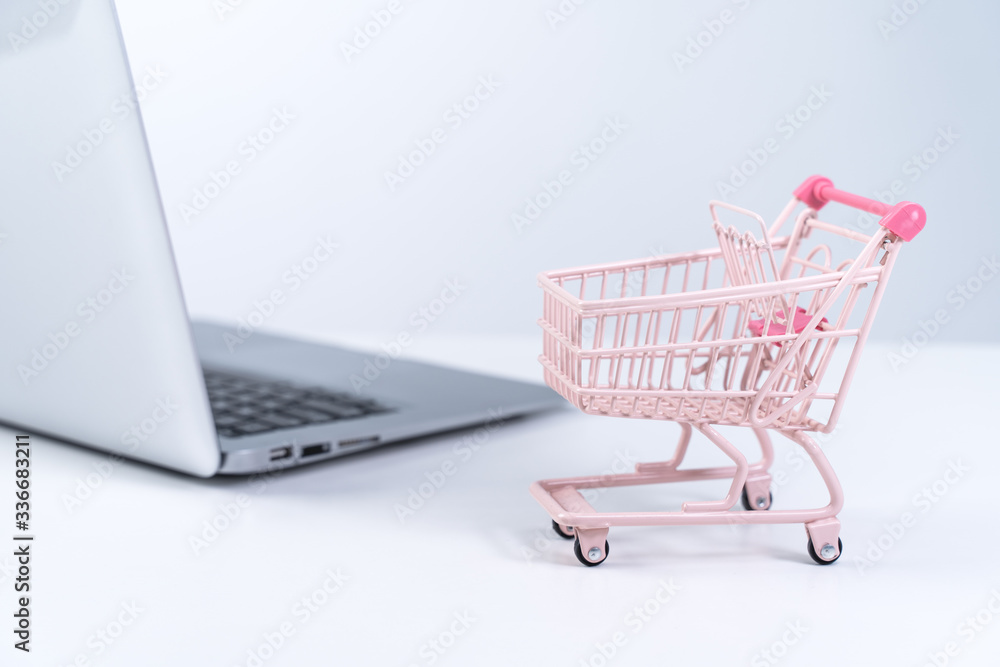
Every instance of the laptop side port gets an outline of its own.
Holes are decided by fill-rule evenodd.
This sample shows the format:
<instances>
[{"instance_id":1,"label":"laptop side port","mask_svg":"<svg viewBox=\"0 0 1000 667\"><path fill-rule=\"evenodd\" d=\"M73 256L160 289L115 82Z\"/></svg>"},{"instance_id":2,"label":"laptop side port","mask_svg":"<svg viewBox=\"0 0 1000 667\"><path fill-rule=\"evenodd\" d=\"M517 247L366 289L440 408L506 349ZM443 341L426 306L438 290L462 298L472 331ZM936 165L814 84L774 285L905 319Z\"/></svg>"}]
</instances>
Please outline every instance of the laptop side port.
<instances>
[{"instance_id":1,"label":"laptop side port","mask_svg":"<svg viewBox=\"0 0 1000 667\"><path fill-rule=\"evenodd\" d=\"M324 443L319 443L302 447L301 452L301 458L305 459L306 458L316 456L330 452L331 446L329 442Z\"/></svg>"},{"instance_id":2,"label":"laptop side port","mask_svg":"<svg viewBox=\"0 0 1000 667\"><path fill-rule=\"evenodd\" d=\"M270 451L270 461L277 461L290 458L293 453L292 446L284 446L282 447L275 448Z\"/></svg>"},{"instance_id":3,"label":"laptop side port","mask_svg":"<svg viewBox=\"0 0 1000 667\"><path fill-rule=\"evenodd\" d=\"M338 442L338 448L345 448L363 446L368 446L377 444L380 440L379 436L371 436L369 437L365 437L342 440Z\"/></svg>"}]
</instances>

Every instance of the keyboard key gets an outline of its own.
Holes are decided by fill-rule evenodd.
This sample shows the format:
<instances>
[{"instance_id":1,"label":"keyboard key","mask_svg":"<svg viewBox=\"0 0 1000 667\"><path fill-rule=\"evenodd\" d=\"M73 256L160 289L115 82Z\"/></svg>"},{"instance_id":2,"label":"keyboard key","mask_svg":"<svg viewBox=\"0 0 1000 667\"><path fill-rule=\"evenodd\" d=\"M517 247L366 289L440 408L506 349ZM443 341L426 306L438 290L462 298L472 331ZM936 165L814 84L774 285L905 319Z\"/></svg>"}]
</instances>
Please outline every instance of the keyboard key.
<instances>
[{"instance_id":1,"label":"keyboard key","mask_svg":"<svg viewBox=\"0 0 1000 667\"><path fill-rule=\"evenodd\" d=\"M377 403L373 401L358 401L354 404L363 410L368 414L378 413L390 411L390 408Z\"/></svg>"},{"instance_id":2,"label":"keyboard key","mask_svg":"<svg viewBox=\"0 0 1000 667\"><path fill-rule=\"evenodd\" d=\"M289 407L284 410L285 414L300 418L308 423L319 423L331 421L331 416L323 412L301 408Z\"/></svg>"},{"instance_id":3,"label":"keyboard key","mask_svg":"<svg viewBox=\"0 0 1000 667\"><path fill-rule=\"evenodd\" d=\"M230 427L246 420L243 418L228 414L219 414L215 416L215 423L217 427Z\"/></svg>"},{"instance_id":4,"label":"keyboard key","mask_svg":"<svg viewBox=\"0 0 1000 667\"><path fill-rule=\"evenodd\" d=\"M303 420L292 416L276 413L265 413L256 417L257 421L279 428L284 428L296 426L304 424Z\"/></svg>"},{"instance_id":5,"label":"keyboard key","mask_svg":"<svg viewBox=\"0 0 1000 667\"><path fill-rule=\"evenodd\" d=\"M258 422L243 422L237 426L233 427L239 434L244 435L254 434L274 430L272 427L266 424Z\"/></svg>"},{"instance_id":6,"label":"keyboard key","mask_svg":"<svg viewBox=\"0 0 1000 667\"><path fill-rule=\"evenodd\" d=\"M270 396L276 400L280 400L288 402L300 400L304 396L304 392L284 387L274 387Z\"/></svg>"}]
</instances>

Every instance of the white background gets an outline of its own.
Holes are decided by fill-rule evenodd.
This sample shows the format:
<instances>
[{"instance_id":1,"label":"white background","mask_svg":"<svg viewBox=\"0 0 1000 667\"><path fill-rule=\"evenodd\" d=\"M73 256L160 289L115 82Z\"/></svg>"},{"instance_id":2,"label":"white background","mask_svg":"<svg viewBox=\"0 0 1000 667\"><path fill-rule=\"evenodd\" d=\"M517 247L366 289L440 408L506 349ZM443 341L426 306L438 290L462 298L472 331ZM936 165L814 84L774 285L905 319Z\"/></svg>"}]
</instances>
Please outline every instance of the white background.
<instances>
[{"instance_id":1,"label":"white background","mask_svg":"<svg viewBox=\"0 0 1000 667\"><path fill-rule=\"evenodd\" d=\"M544 270L713 246L706 204L752 152L773 137L779 148L728 200L773 218L805 177L819 172L844 189L871 197L901 180L905 198L926 206L928 228L904 251L872 337L900 342L940 308L949 316L938 340L996 340L1000 321L995 282L960 307L948 292L973 277L1000 242L991 196L997 178L998 100L995 90L1000 52L992 31L1000 19L1000 6L990 2L909 3L920 9L894 32L878 25L893 18L892 2L719 2L704 3L586 2L553 28L548 14L559 2L402 0L401 11L350 63L341 50L386 2L245 1L226 13L210 0L182 0L154 3L120 0L121 20L137 78L151 65L167 76L143 101L145 118L189 306L194 315L234 323L274 288L289 290L281 275L310 252L318 234L330 234L341 250L269 319L268 327L321 337L360 335L373 346L409 328L409 315L439 294L446 279L458 279L467 289L433 327L438 333L534 333L541 300L533 276ZM575 181L520 235L510 218L563 169L571 169ZM383 175L439 126L448 139L393 193ZM179 209L230 160L238 160L243 170L204 212L186 222ZM629 127L583 173L571 162L574 152L597 136L608 118L618 118ZM296 120L251 162L238 149L248 136L266 127L275 108L288 109ZM445 111L474 92L484 75L501 84L457 129L444 122ZM814 87L831 95L792 135L777 123L807 102ZM702 32L728 8L733 20L717 38ZM692 63L677 66L691 38L708 44ZM831 204L828 219L856 225L856 212ZM906 163L929 148L934 162L925 172ZM949 129L956 140L935 158L934 140Z\"/></svg>"}]
</instances>

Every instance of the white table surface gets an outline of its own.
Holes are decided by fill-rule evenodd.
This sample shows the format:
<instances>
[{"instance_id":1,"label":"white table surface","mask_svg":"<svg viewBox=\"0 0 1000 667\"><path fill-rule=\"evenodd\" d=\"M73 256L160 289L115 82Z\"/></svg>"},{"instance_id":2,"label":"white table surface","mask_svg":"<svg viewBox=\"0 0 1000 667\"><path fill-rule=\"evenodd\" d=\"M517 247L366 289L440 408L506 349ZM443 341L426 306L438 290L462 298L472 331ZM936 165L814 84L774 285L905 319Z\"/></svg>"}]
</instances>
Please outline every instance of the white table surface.
<instances>
[{"instance_id":1,"label":"white table surface","mask_svg":"<svg viewBox=\"0 0 1000 667\"><path fill-rule=\"evenodd\" d=\"M1000 604L1000 540L997 536L998 437L989 420L1000 407L1000 348L932 345L895 373L885 359L889 348L871 344L856 379L839 430L823 445L844 483L847 504L840 515L845 552L838 564L821 568L808 559L802 526L685 527L612 529L610 558L598 568L584 568L572 555L572 543L554 537L547 516L527 492L532 480L605 471L617 460L665 459L679 429L673 424L590 417L567 410L503 425L470 457L454 449L470 433L446 435L283 473L261 485L242 478L198 480L139 464L121 463L82 505L69 512L63 502L106 455L34 437L33 651L29 657L3 646L1 664L253 666L366 665L925 665L936 652L938 663L961 665L997 665L1000 636ZM424 340L415 352L425 358L537 380L536 340ZM724 495L725 482L608 491L598 500L598 508L652 509ZM817 476L785 440L776 436L777 464L787 477L775 492L775 507L826 502ZM417 512L401 523L393 507L449 460L457 469ZM251 500L229 527L196 556L188 540L241 493ZM0 555L0 613L9 620L14 607L11 549ZM944 478L953 464L969 468L934 503L916 504L914 497ZM260 663L249 655L283 626L291 634ZM719 461L720 455L696 435L694 462ZM867 567L860 560L879 538L889 549ZM9 489L14 456L0 458L0 485ZM892 538L889 528L909 511L917 523ZM348 577L338 591L322 592L330 571ZM306 616L301 598L320 600ZM734 432L737 444L752 444L746 433ZM13 442L13 431L1 430L0 442Z\"/></svg>"}]
</instances>

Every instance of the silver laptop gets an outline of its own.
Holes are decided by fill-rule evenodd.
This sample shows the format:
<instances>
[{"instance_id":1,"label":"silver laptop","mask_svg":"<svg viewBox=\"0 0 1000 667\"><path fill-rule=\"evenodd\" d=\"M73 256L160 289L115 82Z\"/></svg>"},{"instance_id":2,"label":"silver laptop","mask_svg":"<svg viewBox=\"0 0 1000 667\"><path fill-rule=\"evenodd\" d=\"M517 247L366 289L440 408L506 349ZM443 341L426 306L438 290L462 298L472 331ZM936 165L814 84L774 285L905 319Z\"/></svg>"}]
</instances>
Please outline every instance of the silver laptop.
<instances>
[{"instance_id":1,"label":"silver laptop","mask_svg":"<svg viewBox=\"0 0 1000 667\"><path fill-rule=\"evenodd\" d=\"M318 461L414 437L484 423L495 423L557 404L561 400L548 388L400 360L385 352L364 354L217 324L189 323L125 52L112 0L75 0L69 3L3 0L0 12L0 113L0 422L194 475L243 474Z\"/></svg>"}]
</instances>

